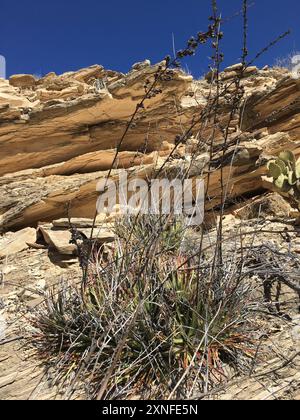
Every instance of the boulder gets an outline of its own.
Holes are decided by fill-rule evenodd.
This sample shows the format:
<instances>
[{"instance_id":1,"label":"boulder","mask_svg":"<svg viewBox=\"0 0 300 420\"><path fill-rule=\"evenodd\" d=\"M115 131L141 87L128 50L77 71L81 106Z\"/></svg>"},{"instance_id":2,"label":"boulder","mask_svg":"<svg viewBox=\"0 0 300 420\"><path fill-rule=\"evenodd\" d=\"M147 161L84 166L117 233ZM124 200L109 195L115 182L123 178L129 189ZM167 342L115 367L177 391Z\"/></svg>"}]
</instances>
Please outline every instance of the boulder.
<instances>
[{"instance_id":1,"label":"boulder","mask_svg":"<svg viewBox=\"0 0 300 420\"><path fill-rule=\"evenodd\" d=\"M288 218L292 212L292 208L290 204L281 196L278 193L274 192L261 197L256 197L250 200L238 210L234 211L234 215L244 220L253 219L260 217L264 217L269 216L277 217Z\"/></svg>"},{"instance_id":2,"label":"boulder","mask_svg":"<svg viewBox=\"0 0 300 420\"><path fill-rule=\"evenodd\" d=\"M27 74L17 74L19 75L14 75L9 78L9 82L11 86L21 88L31 88L35 86L36 84L36 79L34 76Z\"/></svg>"},{"instance_id":3,"label":"boulder","mask_svg":"<svg viewBox=\"0 0 300 420\"><path fill-rule=\"evenodd\" d=\"M7 256L15 254L28 248L30 243L36 243L36 229L28 227L17 232L13 233L6 238L4 240L0 245L0 258L7 257Z\"/></svg>"},{"instance_id":4,"label":"boulder","mask_svg":"<svg viewBox=\"0 0 300 420\"><path fill-rule=\"evenodd\" d=\"M50 249L55 251L63 255L77 255L77 246L69 241L73 238L70 230L66 228L66 222L62 219L52 224L39 226L38 231L38 235L39 241L44 241L48 245ZM76 227L76 221L73 221L73 226L76 230L77 237L84 241L92 237L92 240L96 243L102 244L112 242L115 238L115 234L105 226L96 225L92 231L92 219L79 219Z\"/></svg>"},{"instance_id":5,"label":"boulder","mask_svg":"<svg viewBox=\"0 0 300 420\"><path fill-rule=\"evenodd\" d=\"M72 226L78 228L91 228L93 224L94 220L93 219L83 218L72 218L71 221ZM70 224L69 220L65 218L61 218L63 219L54 220L52 223L54 228L69 228ZM103 222L105 219L105 217L98 215L95 221L95 226L100 226Z\"/></svg>"},{"instance_id":6,"label":"boulder","mask_svg":"<svg viewBox=\"0 0 300 420\"><path fill-rule=\"evenodd\" d=\"M131 69L135 71L139 71L145 68L150 67L151 63L150 60L146 59L146 60L134 64Z\"/></svg>"},{"instance_id":7,"label":"boulder","mask_svg":"<svg viewBox=\"0 0 300 420\"><path fill-rule=\"evenodd\" d=\"M238 63L233 65L232 65L224 69L224 72L228 73L240 71L243 67L243 64L242 63Z\"/></svg>"},{"instance_id":8,"label":"boulder","mask_svg":"<svg viewBox=\"0 0 300 420\"><path fill-rule=\"evenodd\" d=\"M76 254L76 245L70 243L71 239L71 232L68 230L58 230L51 228L50 229L44 226L40 226L38 230L38 234L41 234L43 238L50 248L54 249L58 252L65 255L72 255Z\"/></svg>"}]
</instances>

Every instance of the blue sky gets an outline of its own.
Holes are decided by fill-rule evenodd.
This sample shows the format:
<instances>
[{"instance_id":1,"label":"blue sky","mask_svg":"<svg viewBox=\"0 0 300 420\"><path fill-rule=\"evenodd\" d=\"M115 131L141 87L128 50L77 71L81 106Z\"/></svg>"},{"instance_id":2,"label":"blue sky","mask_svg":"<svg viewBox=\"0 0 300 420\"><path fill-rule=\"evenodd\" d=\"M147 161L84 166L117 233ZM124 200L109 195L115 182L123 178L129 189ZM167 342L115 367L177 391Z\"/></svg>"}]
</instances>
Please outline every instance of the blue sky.
<instances>
[{"instance_id":1,"label":"blue sky","mask_svg":"<svg viewBox=\"0 0 300 420\"><path fill-rule=\"evenodd\" d=\"M0 53L6 57L8 75L19 73L31 73L43 75L50 71L60 73L81 68L94 64L102 64L107 68L127 72L133 63L148 58L153 62L158 62L167 54L172 53L172 34L174 34L176 49L182 48L189 37L201 30L207 30L207 18L210 14L210 0L83 0L25 0L17 0L13 1L1 0ZM273 64L277 58L286 56L292 52L300 50L300 0L253 0L254 4L249 11L249 53L253 55L279 34L288 29L292 29L292 34L259 60L257 65ZM241 17L235 17L223 26L224 34L223 48L226 58L224 65L238 62L241 52ZM209 50L202 49L197 56L184 63L196 78L207 71ZM241 8L242 0L218 0L223 17L231 16Z\"/></svg>"}]
</instances>

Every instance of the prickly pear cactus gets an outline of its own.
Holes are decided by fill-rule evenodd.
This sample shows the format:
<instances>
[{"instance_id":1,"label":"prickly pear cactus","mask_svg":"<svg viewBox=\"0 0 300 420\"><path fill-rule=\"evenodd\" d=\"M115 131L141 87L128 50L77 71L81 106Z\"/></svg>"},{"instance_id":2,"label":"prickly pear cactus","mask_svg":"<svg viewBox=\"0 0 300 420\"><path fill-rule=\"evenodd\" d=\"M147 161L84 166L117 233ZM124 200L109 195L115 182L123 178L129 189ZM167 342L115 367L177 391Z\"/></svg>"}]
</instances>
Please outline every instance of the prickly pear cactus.
<instances>
[{"instance_id":1,"label":"prickly pear cactus","mask_svg":"<svg viewBox=\"0 0 300 420\"><path fill-rule=\"evenodd\" d=\"M276 187L283 192L291 195L297 201L300 207L300 158L296 161L295 157L293 152L289 151L284 151L279 154L277 159L270 160L268 163L268 169L270 174L273 178L273 182Z\"/></svg>"}]
</instances>

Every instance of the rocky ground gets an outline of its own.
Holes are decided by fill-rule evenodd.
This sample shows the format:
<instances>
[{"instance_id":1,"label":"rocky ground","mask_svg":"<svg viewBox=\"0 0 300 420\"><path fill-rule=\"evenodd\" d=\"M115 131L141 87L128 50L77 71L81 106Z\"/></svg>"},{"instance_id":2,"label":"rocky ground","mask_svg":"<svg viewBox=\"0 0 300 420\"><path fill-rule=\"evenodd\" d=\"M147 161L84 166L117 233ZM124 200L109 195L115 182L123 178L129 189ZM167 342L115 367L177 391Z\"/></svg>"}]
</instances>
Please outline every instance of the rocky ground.
<instances>
[{"instance_id":1,"label":"rocky ground","mask_svg":"<svg viewBox=\"0 0 300 420\"><path fill-rule=\"evenodd\" d=\"M54 387L50 386L43 367L26 340L30 328L28 318L32 309L42 301L44 291L59 281L80 281L80 269L68 224L68 215L79 231L88 238L91 233L91 220L95 212L97 182L105 177L113 161L116 146L132 113L143 96L145 79L153 77L158 67L146 62L135 65L127 75L96 66L58 76L52 72L39 80L29 75L17 75L8 80L0 79L0 230L2 234L0 238L0 399L44 399L59 398ZM238 236L240 230L247 231L253 245L272 244L297 256L300 252L298 213L284 198L273 192L273 185L267 177L266 160L287 148L300 155L300 81L296 80L284 69L251 67L241 82L246 91L242 109L230 122L230 135L222 170L227 178L229 203L224 222L229 247L235 247L235 242L229 238ZM209 73L203 80L197 81L180 71L174 71L170 80L161 82L162 93L150 99L138 115L125 140L111 175L116 178L120 170L127 170L129 174L143 178L156 174L172 148L180 126L182 131L190 126L192 119L206 107L211 88ZM251 377L233 378L208 398L227 399L299 399L300 373L299 369L300 333L298 278L295 282L295 288L284 285L280 298L281 307L285 317L278 318L266 313L262 320L260 333L264 347L269 348L269 358L256 366ZM206 233L204 239L207 245L215 242L217 211L212 211L220 202L220 171L217 148L209 184L209 201L205 218ZM114 240L112 224L115 214L111 214L103 225L103 215L98 216L94 239L103 244ZM190 164L188 157L196 139L192 138L187 144L179 148L175 157L166 167L167 172ZM193 169L193 176L202 174L208 162L207 149L204 144ZM219 117L219 130L215 134L217 146L221 141L222 128L228 120L228 109L225 99ZM221 74L222 84L230 84L236 74L236 67L230 67ZM208 123L201 136L209 138L212 128Z\"/></svg>"},{"instance_id":2,"label":"rocky ground","mask_svg":"<svg viewBox=\"0 0 300 420\"><path fill-rule=\"evenodd\" d=\"M48 388L44 375L44 371L32 348L28 347L26 337L28 333L28 322L27 317L31 310L42 301L45 288L63 278L72 279L79 276L79 268L75 265L67 269L62 268L51 261L47 250L31 250L27 249L7 258L3 263L1 270L2 281L1 286L1 296L0 325L2 333L0 348L0 399L42 399L55 397L54 387Z\"/></svg>"},{"instance_id":3,"label":"rocky ground","mask_svg":"<svg viewBox=\"0 0 300 420\"><path fill-rule=\"evenodd\" d=\"M81 271L76 258L68 258L52 247L44 249L26 249L1 259L0 320L1 335L0 348L0 399L58 399L62 397L47 376L43 365L36 356L34 348L27 344L32 328L29 323L30 314L43 300L43 293L52 285L60 281L73 282L81 279ZM260 317L257 335L261 340L265 355L254 367L252 377L232 377L207 398L212 399L259 399L263 400L284 399L299 399L300 371L300 329L299 298L296 292L283 285L279 301L284 317L279 317L266 313ZM225 219L225 238L234 237L239 231L252 232L256 230L256 234L250 233L244 244L251 243L256 246L262 243L262 236L265 244L275 244L282 250L300 253L300 245L298 228L281 222L273 222L274 216L269 215L270 220L258 223L257 219L250 219L246 226L241 220L231 215ZM283 230L288 227L293 245L278 233ZM205 241L207 245L214 242L215 234L213 230L205 235ZM227 245L229 251L234 252L236 241L232 240ZM260 230L270 229L270 233L260 233ZM262 294L262 283L258 287ZM262 296L258 300L263 300Z\"/></svg>"}]
</instances>

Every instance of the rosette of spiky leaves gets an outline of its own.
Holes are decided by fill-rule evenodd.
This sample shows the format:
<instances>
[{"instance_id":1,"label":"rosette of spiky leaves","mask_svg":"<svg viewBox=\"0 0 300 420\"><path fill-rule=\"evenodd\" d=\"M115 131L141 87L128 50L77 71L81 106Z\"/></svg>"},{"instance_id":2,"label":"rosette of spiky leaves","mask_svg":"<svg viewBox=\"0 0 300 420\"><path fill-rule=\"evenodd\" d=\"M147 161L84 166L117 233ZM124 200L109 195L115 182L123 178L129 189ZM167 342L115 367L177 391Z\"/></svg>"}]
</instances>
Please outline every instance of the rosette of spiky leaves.
<instances>
[{"instance_id":1,"label":"rosette of spiky leaves","mask_svg":"<svg viewBox=\"0 0 300 420\"><path fill-rule=\"evenodd\" d=\"M225 361L230 361L230 365L241 371L249 368L255 355L256 347L248 321L252 299L252 288L243 280L240 260L230 252L223 262L222 268L212 279L211 272L213 255L199 264L198 255L187 261L178 244L178 233L182 228L180 220L171 227L167 224L159 235L158 228L163 229L151 215L147 218L141 215L132 227L131 219L119 222L118 231L121 235L110 253L102 258L100 254L90 265L85 289L63 282L47 292L44 303L31 315L35 331L32 341L37 348L40 356L56 374L55 380L62 385L62 392L69 398L78 386L84 383L91 398L98 398L99 391L105 382L105 399L118 399L139 396L146 399L161 399L169 396L184 397L193 391L195 385L202 393L207 388L211 389L226 378Z\"/></svg>"},{"instance_id":2,"label":"rosette of spiky leaves","mask_svg":"<svg viewBox=\"0 0 300 420\"><path fill-rule=\"evenodd\" d=\"M282 151L276 159L273 159L268 162L268 169L271 176L272 176L274 185L280 190L285 193L288 193L294 197L298 202L300 199L300 159L296 160L294 153L291 151Z\"/></svg>"}]
</instances>

